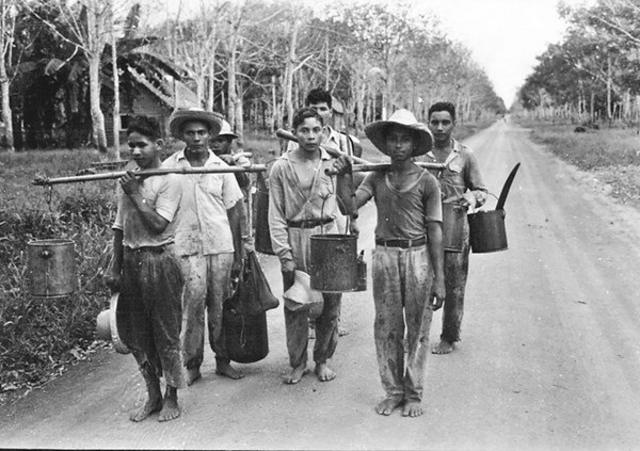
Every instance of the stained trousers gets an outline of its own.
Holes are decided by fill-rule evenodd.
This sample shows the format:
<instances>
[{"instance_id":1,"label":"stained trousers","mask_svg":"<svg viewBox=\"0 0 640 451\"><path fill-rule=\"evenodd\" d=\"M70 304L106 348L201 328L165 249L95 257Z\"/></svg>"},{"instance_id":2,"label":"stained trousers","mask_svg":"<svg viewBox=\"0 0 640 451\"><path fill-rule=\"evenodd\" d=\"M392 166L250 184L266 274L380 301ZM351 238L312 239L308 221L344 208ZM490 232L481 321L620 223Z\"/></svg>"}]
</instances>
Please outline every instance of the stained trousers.
<instances>
[{"instance_id":1,"label":"stained trousers","mask_svg":"<svg viewBox=\"0 0 640 451\"><path fill-rule=\"evenodd\" d=\"M444 260L444 264L446 295L443 307L442 326L441 340L452 343L460 340L460 333L464 310L464 302L465 290L468 272L470 246L469 241L469 230L467 222L465 218L465 225L462 252L445 252Z\"/></svg>"},{"instance_id":2,"label":"stained trousers","mask_svg":"<svg viewBox=\"0 0 640 451\"><path fill-rule=\"evenodd\" d=\"M428 299L433 279L433 272L426 245L406 249L377 245L373 252L372 276L373 280L373 292L375 307L374 336L380 376L387 397L398 400L421 401L422 397L427 357L429 353L428 343L432 314ZM404 345L405 326L407 335L406 360Z\"/></svg>"},{"instance_id":3,"label":"stained trousers","mask_svg":"<svg viewBox=\"0 0 640 451\"><path fill-rule=\"evenodd\" d=\"M323 293L323 302L321 313L315 319L315 327L316 337L313 352L314 363L324 363L334 355L338 341L338 323L340 314L342 294L338 293ZM306 363L308 358L307 350L309 337L309 315L312 304L293 311L287 308L286 303L284 309L287 343L290 365L294 368ZM299 228L289 228L289 238L296 269L309 273L310 245L310 236L322 233L335 233L335 228L331 226L305 229ZM292 284L284 281L283 287L285 292Z\"/></svg>"},{"instance_id":4,"label":"stained trousers","mask_svg":"<svg viewBox=\"0 0 640 451\"><path fill-rule=\"evenodd\" d=\"M182 256L180 260L185 281L182 300L183 310L181 339L183 360L187 369L199 368L203 361L204 345L205 309L210 347L216 355L216 360L229 361L227 354L222 332L223 302L231 295L231 272L234 256L231 252L222 254Z\"/></svg>"},{"instance_id":5,"label":"stained trousers","mask_svg":"<svg viewBox=\"0 0 640 451\"><path fill-rule=\"evenodd\" d=\"M181 294L183 286L183 279L178 261L167 246L159 248L133 250L125 247L123 255L122 276L119 300L119 328L123 341L131 350L143 374L150 374L159 377L164 376L167 385L178 388L185 387L185 382L180 351L180 337L182 310L181 305Z\"/></svg>"}]
</instances>

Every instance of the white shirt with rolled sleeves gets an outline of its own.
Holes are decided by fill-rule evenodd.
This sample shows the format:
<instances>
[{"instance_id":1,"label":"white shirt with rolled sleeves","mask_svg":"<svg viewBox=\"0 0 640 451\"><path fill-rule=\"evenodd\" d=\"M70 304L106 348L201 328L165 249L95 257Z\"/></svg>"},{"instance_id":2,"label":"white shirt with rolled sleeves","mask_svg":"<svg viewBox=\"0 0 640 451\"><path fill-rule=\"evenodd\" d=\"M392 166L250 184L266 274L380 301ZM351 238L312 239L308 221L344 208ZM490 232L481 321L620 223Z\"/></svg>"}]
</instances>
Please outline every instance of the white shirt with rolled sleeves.
<instances>
[{"instance_id":1,"label":"white shirt with rolled sleeves","mask_svg":"<svg viewBox=\"0 0 640 451\"><path fill-rule=\"evenodd\" d=\"M232 234L227 215L227 210L231 208L244 197L233 173L221 173L217 174L201 174L179 175L182 182L182 200L180 204L180 212L176 219L175 251L178 256L185 256L198 254L207 255L230 253L234 253L234 246ZM162 163L162 168L191 168L190 164L184 154L184 150L173 154ZM209 149L209 156L203 167L226 167L226 164Z\"/></svg>"}]
</instances>

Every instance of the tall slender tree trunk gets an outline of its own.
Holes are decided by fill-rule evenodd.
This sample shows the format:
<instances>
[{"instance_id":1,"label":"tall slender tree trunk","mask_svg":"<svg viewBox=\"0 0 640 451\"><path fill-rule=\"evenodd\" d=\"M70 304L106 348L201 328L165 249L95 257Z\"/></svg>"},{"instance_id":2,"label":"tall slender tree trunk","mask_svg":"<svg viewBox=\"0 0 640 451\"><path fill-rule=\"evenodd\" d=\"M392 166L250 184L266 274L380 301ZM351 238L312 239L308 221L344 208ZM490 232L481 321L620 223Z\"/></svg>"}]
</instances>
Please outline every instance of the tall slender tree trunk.
<instances>
[{"instance_id":1,"label":"tall slender tree trunk","mask_svg":"<svg viewBox=\"0 0 640 451\"><path fill-rule=\"evenodd\" d=\"M120 159L120 102L119 79L119 75L117 61L117 52L115 34L113 28L113 15L112 18L112 27L111 40L113 75L114 94L113 117L113 151L115 159Z\"/></svg>"},{"instance_id":2,"label":"tall slender tree trunk","mask_svg":"<svg viewBox=\"0 0 640 451\"><path fill-rule=\"evenodd\" d=\"M92 129L95 142L97 147L100 152L106 154L111 159L116 160L115 156L113 152L109 152L107 145L105 129L105 122L103 113L100 107L100 97L101 91L99 75L100 59L100 54L89 55L89 74L90 96L90 108L92 123Z\"/></svg>"},{"instance_id":3,"label":"tall slender tree trunk","mask_svg":"<svg viewBox=\"0 0 640 451\"><path fill-rule=\"evenodd\" d=\"M5 0L1 0L0 7L0 51L2 52L0 56L0 88L2 99L2 120L5 126L4 135L4 144L9 152L13 153L15 151L14 146L12 112L10 102L10 81L8 77L6 64L11 64L11 49L13 41L13 26L9 27L7 23L8 10L12 5Z\"/></svg>"},{"instance_id":4,"label":"tall slender tree trunk","mask_svg":"<svg viewBox=\"0 0 640 451\"><path fill-rule=\"evenodd\" d=\"M299 20L295 20L292 26L289 43L288 57L286 62L284 83L283 102L285 106L287 115L287 124L290 129L292 126L294 109L292 96L293 86L293 75L296 53L298 31L301 25Z\"/></svg>"},{"instance_id":5,"label":"tall slender tree trunk","mask_svg":"<svg viewBox=\"0 0 640 451\"><path fill-rule=\"evenodd\" d=\"M606 106L607 118L610 124L612 120L612 78L611 61L611 57L609 54L607 57L607 71L606 90L607 108Z\"/></svg>"},{"instance_id":6,"label":"tall slender tree trunk","mask_svg":"<svg viewBox=\"0 0 640 451\"><path fill-rule=\"evenodd\" d=\"M208 80L206 102L206 110L211 112L214 110L215 90L214 92L215 84L215 78L214 80L215 75L214 71L215 63L215 55L212 55L212 59L209 63L208 68Z\"/></svg>"}]
</instances>

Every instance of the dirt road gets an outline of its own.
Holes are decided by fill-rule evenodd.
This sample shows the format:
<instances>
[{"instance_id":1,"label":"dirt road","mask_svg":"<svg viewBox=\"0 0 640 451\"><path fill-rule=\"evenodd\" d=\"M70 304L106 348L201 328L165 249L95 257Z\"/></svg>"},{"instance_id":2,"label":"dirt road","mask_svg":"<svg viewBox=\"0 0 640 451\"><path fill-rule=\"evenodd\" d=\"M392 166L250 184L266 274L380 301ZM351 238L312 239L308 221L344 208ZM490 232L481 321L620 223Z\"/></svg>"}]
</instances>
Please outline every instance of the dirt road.
<instances>
[{"instance_id":1,"label":"dirt road","mask_svg":"<svg viewBox=\"0 0 640 451\"><path fill-rule=\"evenodd\" d=\"M144 390L132 357L103 352L0 414L0 447L133 448L372 449L627 449L640 447L640 301L640 214L606 200L596 182L562 163L528 140L526 131L502 121L467 141L476 151L491 192L497 194L514 163L522 163L506 205L509 251L472 256L462 345L449 356L429 356L426 395L426 415L420 418L380 417L372 409L382 394L377 372L372 333L373 305L370 292L343 296L343 324L351 333L342 338L332 364L339 374L335 382L321 383L309 375L298 386L284 386L280 377L287 367L282 308L269 312L271 354L261 362L241 366L247 377L237 382L215 376L211 351L205 355L204 379L180 394L184 412L179 420L162 425L153 419L137 425L128 420L128 411L143 399ZM362 212L360 245L370 259L376 210L370 204ZM282 293L277 262L273 257L260 256L275 293ZM440 331L441 312L436 313L430 337L435 341Z\"/></svg>"}]
</instances>

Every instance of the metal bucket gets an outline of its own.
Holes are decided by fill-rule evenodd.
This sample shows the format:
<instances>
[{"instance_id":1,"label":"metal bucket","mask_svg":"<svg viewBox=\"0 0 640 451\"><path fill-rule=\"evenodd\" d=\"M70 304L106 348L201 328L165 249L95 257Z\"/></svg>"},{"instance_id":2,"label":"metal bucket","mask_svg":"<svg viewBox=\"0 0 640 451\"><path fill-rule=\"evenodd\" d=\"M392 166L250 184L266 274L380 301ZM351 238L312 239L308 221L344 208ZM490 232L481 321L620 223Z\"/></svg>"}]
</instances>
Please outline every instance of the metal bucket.
<instances>
[{"instance_id":1,"label":"metal bucket","mask_svg":"<svg viewBox=\"0 0 640 451\"><path fill-rule=\"evenodd\" d=\"M443 240L444 250L447 252L462 252L463 248L465 228L464 227L464 223L467 213L466 208L460 205L451 203L442 203L443 223Z\"/></svg>"},{"instance_id":2,"label":"metal bucket","mask_svg":"<svg viewBox=\"0 0 640 451\"><path fill-rule=\"evenodd\" d=\"M336 293L354 291L358 289L358 268L357 237L354 235L332 234L312 235L310 239L310 255L309 272L311 280L311 288L323 292Z\"/></svg>"},{"instance_id":3,"label":"metal bucket","mask_svg":"<svg viewBox=\"0 0 640 451\"><path fill-rule=\"evenodd\" d=\"M470 228L470 242L473 253L487 253L505 250L508 248L507 241L505 223L505 210L480 211L468 215L468 219Z\"/></svg>"},{"instance_id":4,"label":"metal bucket","mask_svg":"<svg viewBox=\"0 0 640 451\"><path fill-rule=\"evenodd\" d=\"M37 298L53 299L68 296L74 292L76 287L75 249L73 240L59 239L46 239L28 241L28 271L30 291L31 295Z\"/></svg>"}]
</instances>

